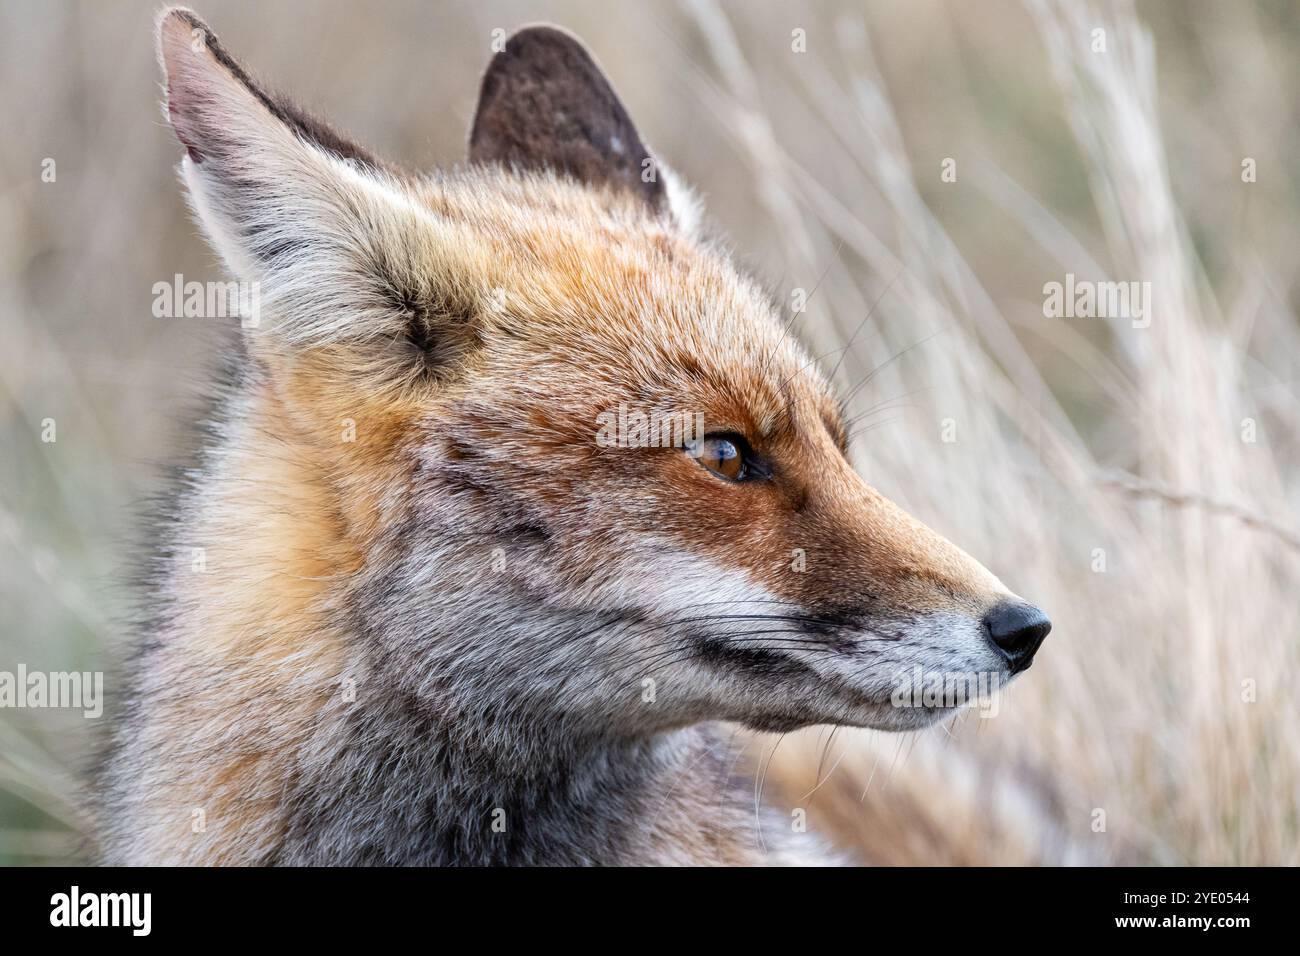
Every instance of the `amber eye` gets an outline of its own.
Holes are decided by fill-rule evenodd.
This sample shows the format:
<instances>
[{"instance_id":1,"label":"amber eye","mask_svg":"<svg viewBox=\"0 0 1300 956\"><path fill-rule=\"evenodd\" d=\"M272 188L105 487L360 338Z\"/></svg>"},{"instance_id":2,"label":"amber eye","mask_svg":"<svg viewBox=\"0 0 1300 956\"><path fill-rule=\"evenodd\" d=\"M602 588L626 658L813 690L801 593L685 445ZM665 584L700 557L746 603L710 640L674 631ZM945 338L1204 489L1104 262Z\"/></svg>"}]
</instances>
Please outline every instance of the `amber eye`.
<instances>
[{"instance_id":1,"label":"amber eye","mask_svg":"<svg viewBox=\"0 0 1300 956\"><path fill-rule=\"evenodd\" d=\"M702 439L686 442L686 450L700 465L719 477L731 481L742 481L757 475L743 441L737 437L725 436L707 436Z\"/></svg>"}]
</instances>

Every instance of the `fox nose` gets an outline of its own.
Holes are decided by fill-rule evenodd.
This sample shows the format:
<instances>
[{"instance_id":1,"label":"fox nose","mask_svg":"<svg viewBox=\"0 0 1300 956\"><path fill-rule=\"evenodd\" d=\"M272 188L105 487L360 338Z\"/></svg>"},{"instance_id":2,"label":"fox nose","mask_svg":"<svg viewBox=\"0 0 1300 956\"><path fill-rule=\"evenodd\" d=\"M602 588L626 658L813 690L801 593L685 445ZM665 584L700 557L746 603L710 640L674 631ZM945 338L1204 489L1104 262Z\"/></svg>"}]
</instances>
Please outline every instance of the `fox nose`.
<instances>
[{"instance_id":1,"label":"fox nose","mask_svg":"<svg viewBox=\"0 0 1300 956\"><path fill-rule=\"evenodd\" d=\"M1029 668L1035 653L1051 629L1051 623L1047 616L1035 606L1022 602L1005 602L996 606L985 615L984 624L993 643L1006 654L1013 674Z\"/></svg>"}]
</instances>

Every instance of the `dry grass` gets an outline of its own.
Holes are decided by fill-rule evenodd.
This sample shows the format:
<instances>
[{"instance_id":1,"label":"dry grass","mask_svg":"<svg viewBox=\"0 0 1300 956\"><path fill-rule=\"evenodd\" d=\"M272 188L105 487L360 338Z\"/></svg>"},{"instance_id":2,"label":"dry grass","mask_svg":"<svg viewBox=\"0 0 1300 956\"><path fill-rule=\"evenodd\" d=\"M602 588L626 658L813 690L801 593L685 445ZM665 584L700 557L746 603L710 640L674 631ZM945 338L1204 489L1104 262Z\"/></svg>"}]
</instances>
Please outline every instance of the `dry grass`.
<instances>
[{"instance_id":1,"label":"dry grass","mask_svg":"<svg viewBox=\"0 0 1300 956\"><path fill-rule=\"evenodd\" d=\"M911 736L818 731L762 741L767 787L869 860L884 863L1296 863L1300 838L1300 708L1288 690L1300 681L1300 607L1295 600L1300 527L1300 328L1294 312L1298 195L1288 177L1300 138L1289 96L1300 78L1300 27L1289 4L1131 3L888 3L718 5L702 0L674 8L628 3L615 18L592 4L382 4L370 18L339 2L305 17L303 4L198 3L232 48L395 159L419 166L457 159L491 29L548 18L582 33L605 62L651 142L697 185L753 267L781 288L813 291L794 328L853 397L860 468L878 487L989 565L1015 590L1050 610L1056 628L1034 669L1005 695L999 715ZM157 119L148 6L0 2L0 81L14 125L0 144L0 267L2 486L0 493L0 669L98 667L127 607L119 581L133 505L183 433L177 404L196 390L208 337L204 328L148 318L153 281L218 275L187 220L170 172L176 151ZM36 861L67 856L78 818L70 768L85 739L74 721L0 711L0 859ZM1155 305L1149 329L1116 320L1044 318L1043 283L1077 277L1151 282ZM36 438L45 416L58 419L57 445ZM58 160L58 182L40 183L40 159ZM1257 160L1258 182L1241 182L1242 158ZM792 29L807 30L807 53L790 51ZM940 181L943 158L957 159L957 182ZM1107 53L1089 49L1096 27L1106 29ZM1243 441L1243 419L1256 422L1257 441Z\"/></svg>"}]
</instances>

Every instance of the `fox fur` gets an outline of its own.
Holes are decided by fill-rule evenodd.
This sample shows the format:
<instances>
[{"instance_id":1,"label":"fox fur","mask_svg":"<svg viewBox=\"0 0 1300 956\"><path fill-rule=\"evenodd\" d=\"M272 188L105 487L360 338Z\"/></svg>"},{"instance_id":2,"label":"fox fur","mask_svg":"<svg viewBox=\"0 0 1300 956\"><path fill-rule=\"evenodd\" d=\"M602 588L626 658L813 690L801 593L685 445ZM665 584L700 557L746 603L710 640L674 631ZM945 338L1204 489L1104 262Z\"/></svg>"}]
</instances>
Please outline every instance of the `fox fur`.
<instances>
[{"instance_id":1,"label":"fox fur","mask_svg":"<svg viewBox=\"0 0 1300 956\"><path fill-rule=\"evenodd\" d=\"M257 85L191 11L170 9L157 25L169 120L185 150L180 172L195 216L233 274L261 289L261 323L244 331L206 452L188 478L157 543L152 625L131 653L131 679L102 775L103 858L123 864L721 864L831 861L817 836L792 832L788 820L755 810L751 783L734 767L730 724L778 732L819 722L906 730L935 720L941 711L891 707L889 693L900 670L1011 673L981 621L1010 592L977 562L880 496L848 465L840 405L765 293L706 235L695 198L645 146L599 68L575 38L548 26L518 32L488 68L466 165L421 176L396 169ZM598 415L621 405L700 413L711 432L737 436L765 465L759 481L726 481L680 447L607 447L596 443Z\"/></svg>"}]
</instances>

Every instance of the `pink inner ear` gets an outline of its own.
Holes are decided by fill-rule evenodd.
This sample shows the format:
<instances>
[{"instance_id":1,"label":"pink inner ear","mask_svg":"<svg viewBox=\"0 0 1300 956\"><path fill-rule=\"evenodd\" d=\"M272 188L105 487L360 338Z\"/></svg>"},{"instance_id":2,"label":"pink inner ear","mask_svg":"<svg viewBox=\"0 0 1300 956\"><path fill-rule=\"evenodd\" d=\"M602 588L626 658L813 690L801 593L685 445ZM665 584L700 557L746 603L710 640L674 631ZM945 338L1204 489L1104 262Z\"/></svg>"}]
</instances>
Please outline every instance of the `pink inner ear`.
<instances>
[{"instance_id":1,"label":"pink inner ear","mask_svg":"<svg viewBox=\"0 0 1300 956\"><path fill-rule=\"evenodd\" d=\"M207 48L210 33L200 22L180 12L170 12L159 26L159 46L167 82L167 110L169 122L193 163L203 162L203 155L198 146L199 136L201 85L205 80L205 69L211 62L212 55ZM195 48L196 37L203 41Z\"/></svg>"},{"instance_id":2,"label":"pink inner ear","mask_svg":"<svg viewBox=\"0 0 1300 956\"><path fill-rule=\"evenodd\" d=\"M188 11L170 11L160 20L158 32L159 57L166 77L166 110L168 121L193 162L223 162L227 156L245 148L250 126L283 125L298 136L342 158L357 160L377 169L381 164L367 151L287 101L271 98L258 87L240 65L223 49L216 35Z\"/></svg>"},{"instance_id":3,"label":"pink inner ear","mask_svg":"<svg viewBox=\"0 0 1300 956\"><path fill-rule=\"evenodd\" d=\"M179 140L185 148L188 156L194 163L201 163L203 159L202 155L186 132L186 122L176 104L175 98L169 88L168 93L168 109L169 121Z\"/></svg>"}]
</instances>

